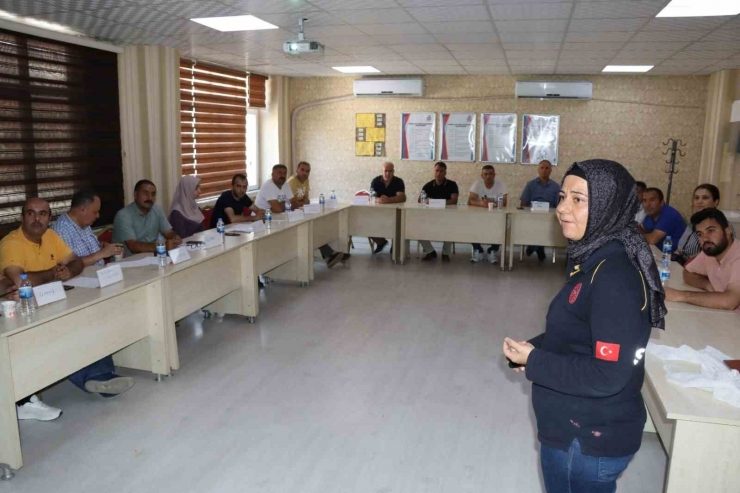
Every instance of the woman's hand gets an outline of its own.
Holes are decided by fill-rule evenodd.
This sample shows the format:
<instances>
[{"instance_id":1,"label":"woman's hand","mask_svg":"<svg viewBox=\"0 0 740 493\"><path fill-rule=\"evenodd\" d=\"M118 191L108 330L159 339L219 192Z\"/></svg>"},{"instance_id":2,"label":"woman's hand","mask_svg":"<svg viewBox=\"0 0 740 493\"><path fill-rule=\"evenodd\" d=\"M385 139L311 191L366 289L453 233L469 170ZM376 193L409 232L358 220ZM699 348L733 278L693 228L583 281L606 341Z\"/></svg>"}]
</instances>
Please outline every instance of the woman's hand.
<instances>
[{"instance_id":1,"label":"woman's hand","mask_svg":"<svg viewBox=\"0 0 740 493\"><path fill-rule=\"evenodd\" d=\"M522 341L518 342L508 337L504 339L503 350L505 356L514 363L526 366L529 355L534 348L533 345L526 341ZM517 370L524 370L524 368L520 368Z\"/></svg>"}]
</instances>

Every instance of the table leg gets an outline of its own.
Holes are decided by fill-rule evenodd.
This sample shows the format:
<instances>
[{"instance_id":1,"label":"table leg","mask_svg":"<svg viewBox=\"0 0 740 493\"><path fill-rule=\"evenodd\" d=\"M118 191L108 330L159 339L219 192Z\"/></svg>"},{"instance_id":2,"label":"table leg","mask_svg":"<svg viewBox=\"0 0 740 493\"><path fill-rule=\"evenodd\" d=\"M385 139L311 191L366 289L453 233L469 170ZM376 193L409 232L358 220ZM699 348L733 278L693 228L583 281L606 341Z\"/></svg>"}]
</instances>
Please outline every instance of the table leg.
<instances>
[{"instance_id":1,"label":"table leg","mask_svg":"<svg viewBox=\"0 0 740 493\"><path fill-rule=\"evenodd\" d=\"M243 315L249 317L253 320L259 313L259 278L257 266L255 245L252 241L240 250L240 256L242 287L241 292L243 299L242 301Z\"/></svg>"},{"instance_id":2,"label":"table leg","mask_svg":"<svg viewBox=\"0 0 740 493\"><path fill-rule=\"evenodd\" d=\"M3 479L10 479L12 475L12 470L8 472L7 468L18 469L23 466L16 408L15 396L8 342L8 338L0 338L0 464L4 469Z\"/></svg>"},{"instance_id":3,"label":"table leg","mask_svg":"<svg viewBox=\"0 0 740 493\"><path fill-rule=\"evenodd\" d=\"M405 228L406 218L405 209L398 208L397 211L397 219L400 214L400 223L397 221L396 232L398 238L398 242L394 242L394 252L398 255L398 262L402 265L404 264L408 251L409 246L408 245L405 236ZM396 243L399 247L395 247ZM396 252L396 250L400 250L400 252Z\"/></svg>"}]
</instances>

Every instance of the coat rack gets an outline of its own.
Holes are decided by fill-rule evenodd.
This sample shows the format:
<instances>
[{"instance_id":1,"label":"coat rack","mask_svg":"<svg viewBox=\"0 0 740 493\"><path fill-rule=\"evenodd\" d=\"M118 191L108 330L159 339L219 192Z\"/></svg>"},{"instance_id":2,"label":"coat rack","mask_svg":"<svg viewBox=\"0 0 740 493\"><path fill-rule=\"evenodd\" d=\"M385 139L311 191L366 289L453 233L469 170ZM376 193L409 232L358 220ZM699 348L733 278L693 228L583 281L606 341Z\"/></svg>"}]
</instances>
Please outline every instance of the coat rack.
<instances>
[{"instance_id":1,"label":"coat rack","mask_svg":"<svg viewBox=\"0 0 740 493\"><path fill-rule=\"evenodd\" d=\"M672 187L673 175L680 173L675 168L679 163L676 159L677 154L683 157L687 154L684 151L678 148L678 146L685 147L686 144L683 143L681 139L676 139L670 138L668 141L663 143L664 146L671 146L662 155L666 155L670 152L670 159L665 162L669 164L669 169L664 172L669 173L667 192L665 200L666 204L670 204L671 191Z\"/></svg>"}]
</instances>

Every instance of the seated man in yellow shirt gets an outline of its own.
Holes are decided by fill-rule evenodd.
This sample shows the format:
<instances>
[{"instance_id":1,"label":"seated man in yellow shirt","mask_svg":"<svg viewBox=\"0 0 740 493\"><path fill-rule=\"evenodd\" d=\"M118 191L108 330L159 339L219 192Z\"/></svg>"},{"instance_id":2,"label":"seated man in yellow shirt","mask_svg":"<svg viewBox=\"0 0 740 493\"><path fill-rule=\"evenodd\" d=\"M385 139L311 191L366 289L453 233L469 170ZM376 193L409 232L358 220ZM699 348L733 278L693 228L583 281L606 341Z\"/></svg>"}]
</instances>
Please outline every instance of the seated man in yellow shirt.
<instances>
[{"instance_id":1,"label":"seated man in yellow shirt","mask_svg":"<svg viewBox=\"0 0 740 493\"><path fill-rule=\"evenodd\" d=\"M18 287L21 283L20 276L25 273L30 281L35 286L58 280L64 281L81 273L84 267L81 259L77 257L57 234L48 228L51 217L51 211L48 202L39 198L29 198L23 205L21 227L5 236L0 243L0 271ZM35 395L18 403L18 419L35 419L47 421L55 419L61 414L61 410L46 405Z\"/></svg>"}]
</instances>

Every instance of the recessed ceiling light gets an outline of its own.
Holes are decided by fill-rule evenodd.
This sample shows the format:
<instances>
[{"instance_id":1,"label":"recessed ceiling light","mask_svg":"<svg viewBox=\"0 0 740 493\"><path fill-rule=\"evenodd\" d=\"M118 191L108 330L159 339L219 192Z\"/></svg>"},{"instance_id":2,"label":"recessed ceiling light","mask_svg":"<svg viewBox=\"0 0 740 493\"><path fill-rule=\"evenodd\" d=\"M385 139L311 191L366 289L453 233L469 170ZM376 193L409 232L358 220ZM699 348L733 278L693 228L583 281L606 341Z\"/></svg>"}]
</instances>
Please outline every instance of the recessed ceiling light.
<instances>
[{"instance_id":1,"label":"recessed ceiling light","mask_svg":"<svg viewBox=\"0 0 740 493\"><path fill-rule=\"evenodd\" d=\"M355 74L374 73L378 73L381 71L371 66L343 66L341 67L332 67L333 69L343 73Z\"/></svg>"},{"instance_id":2,"label":"recessed ceiling light","mask_svg":"<svg viewBox=\"0 0 740 493\"><path fill-rule=\"evenodd\" d=\"M607 65L601 72L624 73L643 73L648 71L652 69L655 65Z\"/></svg>"},{"instance_id":3,"label":"recessed ceiling light","mask_svg":"<svg viewBox=\"0 0 740 493\"><path fill-rule=\"evenodd\" d=\"M223 32L246 31L259 30L278 29L278 27L251 15L242 15L240 16L212 17L204 18L194 18L190 20Z\"/></svg>"},{"instance_id":4,"label":"recessed ceiling light","mask_svg":"<svg viewBox=\"0 0 740 493\"><path fill-rule=\"evenodd\" d=\"M697 17L720 16L731 16L740 14L740 1L736 0L672 0L656 17Z\"/></svg>"}]
</instances>

